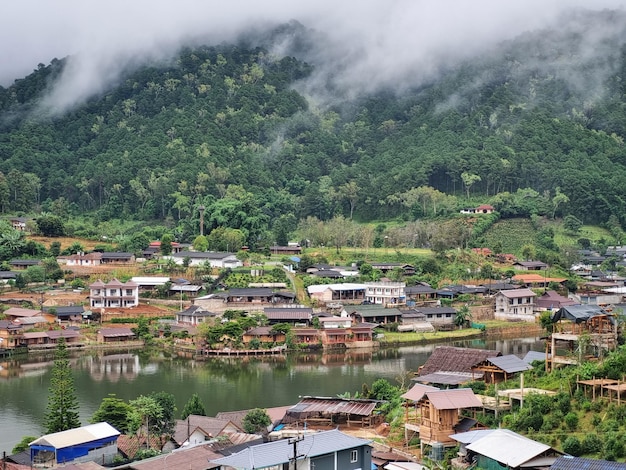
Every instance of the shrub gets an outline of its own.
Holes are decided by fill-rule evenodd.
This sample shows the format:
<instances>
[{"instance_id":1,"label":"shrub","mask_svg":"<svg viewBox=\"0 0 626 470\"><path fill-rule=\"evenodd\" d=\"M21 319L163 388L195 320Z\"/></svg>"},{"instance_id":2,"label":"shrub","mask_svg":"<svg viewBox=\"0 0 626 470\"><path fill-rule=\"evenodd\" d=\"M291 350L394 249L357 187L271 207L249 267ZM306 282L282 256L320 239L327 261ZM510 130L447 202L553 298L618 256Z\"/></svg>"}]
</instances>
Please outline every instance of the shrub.
<instances>
[{"instance_id":1,"label":"shrub","mask_svg":"<svg viewBox=\"0 0 626 470\"><path fill-rule=\"evenodd\" d=\"M573 456L578 456L582 454L582 447L580 442L577 437L573 436L568 436L565 440L562 447L564 452Z\"/></svg>"},{"instance_id":2,"label":"shrub","mask_svg":"<svg viewBox=\"0 0 626 470\"><path fill-rule=\"evenodd\" d=\"M566 425L569 430L574 431L578 426L579 419L577 414L573 412L571 412L566 414L564 419Z\"/></svg>"},{"instance_id":3,"label":"shrub","mask_svg":"<svg viewBox=\"0 0 626 470\"><path fill-rule=\"evenodd\" d=\"M585 454L592 454L599 453L602 449L603 441L597 434L593 433L591 434L587 434L583 440L582 445L582 452Z\"/></svg>"}]
</instances>

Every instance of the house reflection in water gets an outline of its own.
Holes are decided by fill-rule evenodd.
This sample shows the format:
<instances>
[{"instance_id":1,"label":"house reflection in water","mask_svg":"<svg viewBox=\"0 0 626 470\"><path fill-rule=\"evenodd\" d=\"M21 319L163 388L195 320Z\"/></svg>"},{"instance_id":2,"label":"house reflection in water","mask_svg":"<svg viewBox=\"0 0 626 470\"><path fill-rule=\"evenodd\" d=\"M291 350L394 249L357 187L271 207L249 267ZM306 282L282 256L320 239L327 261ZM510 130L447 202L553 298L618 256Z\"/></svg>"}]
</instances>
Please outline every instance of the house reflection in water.
<instances>
[{"instance_id":1,"label":"house reflection in water","mask_svg":"<svg viewBox=\"0 0 626 470\"><path fill-rule=\"evenodd\" d=\"M99 381L106 380L110 382L117 382L122 378L125 380L132 381L137 377L141 369L138 356L133 354L116 354L109 355L90 357L87 365L90 375L94 380Z\"/></svg>"}]
</instances>

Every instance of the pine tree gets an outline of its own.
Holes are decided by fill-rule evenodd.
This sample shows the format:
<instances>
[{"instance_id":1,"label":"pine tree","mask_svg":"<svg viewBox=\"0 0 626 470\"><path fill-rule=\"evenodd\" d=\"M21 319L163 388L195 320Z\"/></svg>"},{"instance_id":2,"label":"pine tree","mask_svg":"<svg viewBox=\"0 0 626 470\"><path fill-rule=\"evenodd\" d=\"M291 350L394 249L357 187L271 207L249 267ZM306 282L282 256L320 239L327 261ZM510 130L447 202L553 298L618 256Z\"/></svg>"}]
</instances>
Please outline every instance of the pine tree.
<instances>
[{"instance_id":1,"label":"pine tree","mask_svg":"<svg viewBox=\"0 0 626 470\"><path fill-rule=\"evenodd\" d=\"M182 411L181 419L186 419L190 415L206 416L206 410L202 402L197 393L194 393L185 405Z\"/></svg>"},{"instance_id":2,"label":"pine tree","mask_svg":"<svg viewBox=\"0 0 626 470\"><path fill-rule=\"evenodd\" d=\"M44 425L46 429L46 433L53 433L75 428L81 425L78 412L79 407L75 389L74 380L70 366L68 354L64 338L60 338L55 353L55 359L52 371L48 399L47 411L44 417Z\"/></svg>"}]
</instances>

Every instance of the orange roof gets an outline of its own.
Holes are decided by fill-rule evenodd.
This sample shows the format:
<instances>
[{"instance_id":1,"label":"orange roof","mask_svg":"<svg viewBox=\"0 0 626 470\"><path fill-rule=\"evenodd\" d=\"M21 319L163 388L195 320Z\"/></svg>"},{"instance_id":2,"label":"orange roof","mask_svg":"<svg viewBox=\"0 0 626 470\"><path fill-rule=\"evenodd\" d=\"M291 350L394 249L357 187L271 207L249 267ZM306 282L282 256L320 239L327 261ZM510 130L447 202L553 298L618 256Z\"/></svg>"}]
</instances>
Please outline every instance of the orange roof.
<instances>
[{"instance_id":1,"label":"orange roof","mask_svg":"<svg viewBox=\"0 0 626 470\"><path fill-rule=\"evenodd\" d=\"M539 274L518 274L513 277L513 280L520 281L524 283L533 283L554 282L560 283L568 280L565 278L556 278L546 277Z\"/></svg>"}]
</instances>

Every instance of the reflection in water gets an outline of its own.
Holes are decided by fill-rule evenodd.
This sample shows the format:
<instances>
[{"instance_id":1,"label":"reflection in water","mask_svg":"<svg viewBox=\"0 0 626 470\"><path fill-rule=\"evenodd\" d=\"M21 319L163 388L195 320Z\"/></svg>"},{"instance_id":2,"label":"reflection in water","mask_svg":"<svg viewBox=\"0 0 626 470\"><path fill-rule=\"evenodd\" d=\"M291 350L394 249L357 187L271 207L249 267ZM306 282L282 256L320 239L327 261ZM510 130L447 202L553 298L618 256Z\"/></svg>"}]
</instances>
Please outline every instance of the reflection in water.
<instances>
[{"instance_id":1,"label":"reflection in water","mask_svg":"<svg viewBox=\"0 0 626 470\"><path fill-rule=\"evenodd\" d=\"M303 395L335 396L340 393L361 391L363 384L370 384L379 378L385 378L394 383L403 380L425 362L435 345L429 344L386 349L324 353L300 353L283 356L243 357L236 358L220 357L201 361L142 349L137 351L73 352L71 359L80 407L80 414L83 424L87 423L103 398L112 393L126 401L158 390L173 393L179 411L194 392L198 393L205 405L208 414L214 416L217 412L263 407L281 406L295 403ZM53 357L49 355L14 358L0 363L0 428L0 451L9 451L25 435L41 435ZM535 338L494 341L466 341L454 345L499 350L504 354L524 354L530 349L544 351L544 343Z\"/></svg>"}]
</instances>

